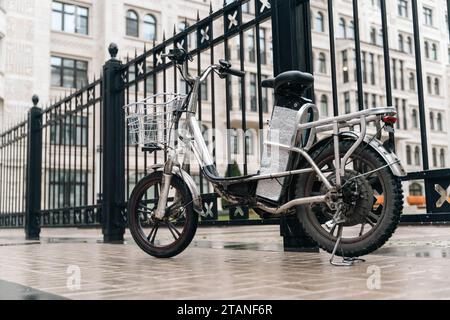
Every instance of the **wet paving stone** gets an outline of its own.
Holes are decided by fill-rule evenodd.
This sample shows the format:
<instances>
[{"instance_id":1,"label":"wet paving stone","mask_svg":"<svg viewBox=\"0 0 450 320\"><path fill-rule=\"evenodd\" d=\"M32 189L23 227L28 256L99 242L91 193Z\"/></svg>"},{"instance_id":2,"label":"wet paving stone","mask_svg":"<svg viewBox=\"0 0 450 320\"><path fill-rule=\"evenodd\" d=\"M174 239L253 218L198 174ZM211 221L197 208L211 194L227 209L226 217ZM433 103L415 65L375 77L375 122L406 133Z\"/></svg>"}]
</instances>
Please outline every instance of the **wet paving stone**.
<instances>
[{"instance_id":1,"label":"wet paving stone","mask_svg":"<svg viewBox=\"0 0 450 320\"><path fill-rule=\"evenodd\" d=\"M366 262L350 267L334 267L329 264L330 256L326 253L284 253L277 226L252 226L250 227L200 228L192 246L178 257L168 260L159 260L146 255L134 243L128 235L125 245L102 244L100 230L55 229L44 230L41 241L28 242L23 240L23 230L1 230L0 235L0 299L8 298L5 292L12 293L12 299L211 299L442 299L450 298L450 281L448 277L450 266L450 227L423 226L417 227L401 227L385 247L366 257ZM79 287L73 286L73 270L79 270Z\"/></svg>"}]
</instances>

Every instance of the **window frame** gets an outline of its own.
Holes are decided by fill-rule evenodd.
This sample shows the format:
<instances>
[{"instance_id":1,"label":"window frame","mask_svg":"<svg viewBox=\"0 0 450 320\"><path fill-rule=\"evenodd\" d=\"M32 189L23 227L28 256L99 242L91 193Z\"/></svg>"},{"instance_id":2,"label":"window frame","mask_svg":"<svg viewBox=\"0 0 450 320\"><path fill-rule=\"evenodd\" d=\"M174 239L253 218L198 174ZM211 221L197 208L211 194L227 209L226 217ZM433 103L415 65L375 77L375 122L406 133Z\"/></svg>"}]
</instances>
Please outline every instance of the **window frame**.
<instances>
[{"instance_id":1,"label":"window frame","mask_svg":"<svg viewBox=\"0 0 450 320\"><path fill-rule=\"evenodd\" d=\"M125 31L125 35L129 37L138 38L140 37L140 28L139 26L140 22L140 18L138 13L133 9L128 9L126 12L125 19L126 17ZM132 34L129 33L129 23L132 22L136 23L136 35ZM131 13L133 13L136 17L136 19L135 20L128 15Z\"/></svg>"},{"instance_id":2,"label":"window frame","mask_svg":"<svg viewBox=\"0 0 450 320\"><path fill-rule=\"evenodd\" d=\"M89 83L88 77L89 69L89 62L85 60L79 60L74 58L70 58L53 55L51 57L51 86L59 88L80 89L85 86ZM64 76L65 78L65 70L71 70L73 74L73 82L71 86L66 86ZM59 83L57 86L53 80L53 74L54 68L59 68ZM80 72L85 72L85 82L83 86L78 87L78 80ZM65 61L72 61L74 66L73 68L67 67L65 65ZM53 59L59 59L61 63L58 65L53 64ZM85 64L86 68L84 69L78 67L79 64Z\"/></svg>"},{"instance_id":3,"label":"window frame","mask_svg":"<svg viewBox=\"0 0 450 320\"><path fill-rule=\"evenodd\" d=\"M59 1L52 1L52 25L51 29L54 31L86 36L90 36L90 7L80 5L72 3L68 3ZM73 15L74 17L74 25L73 27L74 31L66 31L66 16ZM60 15L61 23L61 29L55 29L53 23L54 15L55 13ZM79 29L80 21L81 17L86 20L86 33L79 32L80 28ZM74 12L73 14L66 12L65 8L68 6L74 6ZM87 15L83 15L79 14L79 9L83 9L87 11ZM61 4L61 10L55 9L53 4Z\"/></svg>"}]
</instances>

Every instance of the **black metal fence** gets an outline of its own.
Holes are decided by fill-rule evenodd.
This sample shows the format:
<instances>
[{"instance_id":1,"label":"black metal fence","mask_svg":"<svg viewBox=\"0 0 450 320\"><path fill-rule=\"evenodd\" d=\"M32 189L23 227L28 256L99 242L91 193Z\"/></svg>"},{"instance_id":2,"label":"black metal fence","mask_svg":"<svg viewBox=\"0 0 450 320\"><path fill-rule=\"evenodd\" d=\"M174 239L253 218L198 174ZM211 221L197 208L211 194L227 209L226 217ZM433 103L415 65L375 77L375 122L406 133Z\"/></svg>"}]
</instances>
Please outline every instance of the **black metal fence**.
<instances>
[{"instance_id":1,"label":"black metal fence","mask_svg":"<svg viewBox=\"0 0 450 320\"><path fill-rule=\"evenodd\" d=\"M65 98L43 110L41 127L42 133L42 162L41 181L42 179L40 225L44 227L53 226L79 226L96 224L100 223L100 197L102 193L102 164L101 157L102 135L102 122L101 93L102 80L96 80L85 88Z\"/></svg>"},{"instance_id":2,"label":"black metal fence","mask_svg":"<svg viewBox=\"0 0 450 320\"><path fill-rule=\"evenodd\" d=\"M314 34L311 29L317 31L318 25L323 36L328 39L328 55L324 59L330 65L328 78L315 69L317 78L328 81L334 115L347 111L347 99L342 99L340 62L343 58L340 44L345 42L348 50L355 53L354 65L347 61L345 67L355 70L353 80L346 85L354 87L358 109L368 108L367 96L372 88L367 83L367 60L364 52L367 45L360 37L359 1L352 0L352 37L343 37L334 29L341 24L336 19L332 0L323 3L320 17L307 0L244 0L233 1L216 11L211 10L208 16L191 23L187 20L174 27L172 36L140 54L122 61L117 59L118 48L112 45L110 51L112 57L104 66L102 78L40 112L35 107L28 120L0 135L0 227L22 227L29 221L29 228L37 230L28 234L30 238L36 237L40 227L102 225L106 241L121 240L126 222L126 202L135 184L151 170L151 165L162 162L165 156L161 153L149 154L130 144L122 107L158 92L185 92L186 87L172 64L160 55L175 47L183 47L192 53L194 60L190 65L190 73L200 73L205 67L221 58L227 58L247 74L244 80L230 79L226 81L213 76L199 93L200 109L199 117L206 132L235 129L237 134L226 137L227 147L211 136L205 136L215 160L225 159L226 165L218 167L225 174L238 171L243 174L255 171L264 137L260 133L265 127L274 100L272 94L260 86L262 80L287 70L296 69L313 72L317 56L313 55ZM415 76L418 118L421 140L423 170L409 174L405 180L423 180L425 185L426 214L404 216L404 221L448 221L450 217L450 203L437 201L448 197L441 192L450 185L450 169L429 170L428 141L426 119L428 112L425 101L418 7L417 1L408 2L408 9L411 15L411 44L414 48ZM391 49L386 0L372 1L379 20L382 41L374 44L382 57L383 75L378 86L384 88L385 105L394 105L400 89L392 85L397 74L393 61L400 53ZM202 193L206 215L202 222L206 224L261 223L247 208L230 208L219 213L221 205L211 187L199 173L199 169L193 165L188 168L197 182ZM296 231L295 220L282 220L283 236L301 237L300 231ZM26 198L27 193L39 198ZM38 130L41 135L29 134ZM400 119L404 110L400 106ZM321 87L316 83L316 93Z\"/></svg>"},{"instance_id":3,"label":"black metal fence","mask_svg":"<svg viewBox=\"0 0 450 320\"><path fill-rule=\"evenodd\" d=\"M0 227L4 228L25 227L25 222L26 200L27 160L28 151L27 147L28 137L28 123L25 121L10 129L0 135L0 214Z\"/></svg>"}]
</instances>

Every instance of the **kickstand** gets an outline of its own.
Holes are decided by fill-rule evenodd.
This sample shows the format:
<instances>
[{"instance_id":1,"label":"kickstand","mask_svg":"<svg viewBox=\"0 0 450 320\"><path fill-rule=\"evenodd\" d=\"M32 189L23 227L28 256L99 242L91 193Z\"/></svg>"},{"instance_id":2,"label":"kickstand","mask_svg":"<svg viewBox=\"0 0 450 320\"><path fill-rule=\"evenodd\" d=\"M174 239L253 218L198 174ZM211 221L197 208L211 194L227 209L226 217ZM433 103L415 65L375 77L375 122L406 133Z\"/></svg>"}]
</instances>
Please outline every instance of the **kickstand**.
<instances>
[{"instance_id":1,"label":"kickstand","mask_svg":"<svg viewBox=\"0 0 450 320\"><path fill-rule=\"evenodd\" d=\"M333 250L332 255L330 259L330 264L334 266L342 267L346 267L353 266L355 263L360 262L365 262L365 260L364 259L343 257L342 262L335 262L334 260L342 238L343 225L339 225L338 230L338 235L336 243Z\"/></svg>"}]
</instances>

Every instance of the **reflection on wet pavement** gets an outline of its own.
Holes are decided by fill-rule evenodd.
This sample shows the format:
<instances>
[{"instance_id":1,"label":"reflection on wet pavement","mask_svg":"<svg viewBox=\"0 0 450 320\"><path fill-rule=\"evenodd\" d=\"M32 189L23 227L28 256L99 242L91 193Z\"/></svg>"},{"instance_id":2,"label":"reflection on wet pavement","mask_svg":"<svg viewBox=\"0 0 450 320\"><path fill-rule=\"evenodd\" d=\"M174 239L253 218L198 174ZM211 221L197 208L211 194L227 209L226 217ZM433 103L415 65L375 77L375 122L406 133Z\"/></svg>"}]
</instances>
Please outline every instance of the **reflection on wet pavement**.
<instances>
[{"instance_id":1,"label":"reflection on wet pavement","mask_svg":"<svg viewBox=\"0 0 450 320\"><path fill-rule=\"evenodd\" d=\"M324 253L301 253L283 252L283 245L278 226L248 226L246 227L200 228L192 245L182 254L174 259L160 260L148 256L139 249L128 234L123 245L102 244L101 230L53 229L44 229L40 242L23 240L23 230L0 232L0 299L58 299L62 297L74 299L186 299L377 299L450 299L450 280L448 273L450 264L450 227L423 226L419 227L400 227L387 245L373 254L363 257L368 261L349 268L336 268L329 265L330 254ZM67 287L69 268L79 268L81 287L75 291ZM371 289L368 280L374 270L379 270L381 289Z\"/></svg>"}]
</instances>

